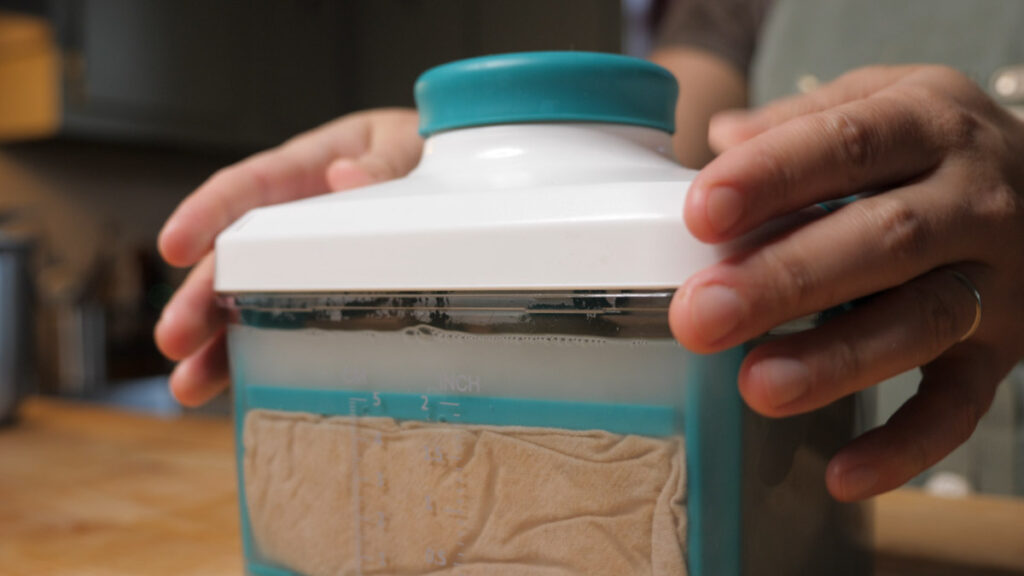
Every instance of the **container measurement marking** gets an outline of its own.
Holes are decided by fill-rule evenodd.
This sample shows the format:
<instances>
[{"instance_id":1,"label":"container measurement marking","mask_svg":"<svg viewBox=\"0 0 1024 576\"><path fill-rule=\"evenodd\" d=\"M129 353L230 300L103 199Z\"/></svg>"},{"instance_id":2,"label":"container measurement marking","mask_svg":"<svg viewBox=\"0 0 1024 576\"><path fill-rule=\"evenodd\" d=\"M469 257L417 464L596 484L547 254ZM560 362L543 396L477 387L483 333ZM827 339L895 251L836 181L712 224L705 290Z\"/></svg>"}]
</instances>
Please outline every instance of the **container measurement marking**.
<instances>
[{"instance_id":1,"label":"container measurement marking","mask_svg":"<svg viewBox=\"0 0 1024 576\"><path fill-rule=\"evenodd\" d=\"M361 460L358 434L353 434L351 443L354 456L353 460L356 465L352 466L351 477L351 493L354 510L353 511L355 538L355 553L357 558L363 559L362 517L360 505L361 500L360 493L361 478L358 464ZM356 416L358 398L353 397L349 399L349 413ZM364 560L361 560L356 567L357 576L362 576L364 572L363 567Z\"/></svg>"},{"instance_id":2,"label":"container measurement marking","mask_svg":"<svg viewBox=\"0 0 1024 576\"><path fill-rule=\"evenodd\" d=\"M438 404L448 406L458 407L460 404L455 402L441 401L439 401Z\"/></svg>"}]
</instances>

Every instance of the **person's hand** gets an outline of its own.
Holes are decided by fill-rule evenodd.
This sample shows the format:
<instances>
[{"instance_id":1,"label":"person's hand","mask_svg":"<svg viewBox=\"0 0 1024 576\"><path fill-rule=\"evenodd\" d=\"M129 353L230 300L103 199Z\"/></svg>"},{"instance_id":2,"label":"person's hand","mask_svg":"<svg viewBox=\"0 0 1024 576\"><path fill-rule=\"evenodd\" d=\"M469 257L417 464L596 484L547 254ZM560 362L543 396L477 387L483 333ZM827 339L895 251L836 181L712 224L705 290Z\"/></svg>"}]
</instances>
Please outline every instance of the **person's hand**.
<instances>
[{"instance_id":1,"label":"person's hand","mask_svg":"<svg viewBox=\"0 0 1024 576\"><path fill-rule=\"evenodd\" d=\"M162 353L179 363L170 376L170 389L177 400L186 405L200 405L228 386L228 371L224 332L226 313L216 304L213 286L214 271L213 244L217 234L250 209L257 207L365 185L404 176L419 162L423 142L417 133L417 116L414 110L382 109L348 115L292 139L278 147L258 154L217 172L180 204L160 233L158 244L161 255L170 264L183 267L195 265L186 280L167 305L155 329L155 340Z\"/></svg>"},{"instance_id":2,"label":"person's hand","mask_svg":"<svg viewBox=\"0 0 1024 576\"><path fill-rule=\"evenodd\" d=\"M733 347L789 320L873 294L865 303L817 328L762 344L749 353L740 371L739 386L744 399L756 411L774 418L807 412L919 365L924 377L917 392L886 424L858 438L832 458L826 473L827 487L838 500L857 500L898 487L966 441L992 401L998 383L1024 352L1024 124L992 101L962 74L940 66L860 68L809 94L774 103L757 111L720 113L710 124L710 143L722 153L697 176L686 201L685 218L690 231L701 240L715 243L732 239L781 214L867 190L880 191L693 276L676 294L670 312L671 329L683 345L702 353ZM983 317L976 331L964 341L977 315L973 284L983 301Z\"/></svg>"}]
</instances>

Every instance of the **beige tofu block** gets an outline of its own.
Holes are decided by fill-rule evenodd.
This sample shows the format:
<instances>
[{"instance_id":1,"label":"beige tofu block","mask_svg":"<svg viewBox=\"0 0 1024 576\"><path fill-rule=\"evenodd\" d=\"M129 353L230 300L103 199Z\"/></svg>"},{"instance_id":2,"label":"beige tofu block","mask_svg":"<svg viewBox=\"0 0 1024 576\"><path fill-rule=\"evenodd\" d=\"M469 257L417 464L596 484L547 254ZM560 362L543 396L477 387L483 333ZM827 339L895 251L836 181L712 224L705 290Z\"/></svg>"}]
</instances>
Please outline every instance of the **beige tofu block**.
<instances>
[{"instance_id":1,"label":"beige tofu block","mask_svg":"<svg viewBox=\"0 0 1024 576\"><path fill-rule=\"evenodd\" d=\"M387 418L328 417L258 410L247 413L244 425L244 478L253 538L264 557L278 565L308 576L362 574L553 575L685 575L683 552L685 533L683 440L679 437L656 438L591 431L400 422Z\"/></svg>"}]
</instances>

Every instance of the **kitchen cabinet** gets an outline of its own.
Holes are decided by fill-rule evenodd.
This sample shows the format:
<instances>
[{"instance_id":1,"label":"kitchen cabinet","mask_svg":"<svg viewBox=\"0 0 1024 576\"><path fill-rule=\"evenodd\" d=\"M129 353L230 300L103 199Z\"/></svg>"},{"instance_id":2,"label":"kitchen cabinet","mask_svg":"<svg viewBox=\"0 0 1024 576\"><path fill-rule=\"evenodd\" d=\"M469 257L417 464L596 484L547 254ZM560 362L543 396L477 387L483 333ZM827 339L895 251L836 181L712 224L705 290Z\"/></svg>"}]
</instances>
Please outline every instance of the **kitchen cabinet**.
<instances>
[{"instance_id":1,"label":"kitchen cabinet","mask_svg":"<svg viewBox=\"0 0 1024 576\"><path fill-rule=\"evenodd\" d=\"M379 0L359 2L263 0L52 0L49 13L64 60L62 79L63 117L59 132L76 137L173 142L193 145L242 148L267 146L346 112L370 107L412 105L411 85L418 74L433 65L470 56L508 51L572 49L618 52L620 45L620 4L613 0L488 0Z\"/></svg>"}]
</instances>

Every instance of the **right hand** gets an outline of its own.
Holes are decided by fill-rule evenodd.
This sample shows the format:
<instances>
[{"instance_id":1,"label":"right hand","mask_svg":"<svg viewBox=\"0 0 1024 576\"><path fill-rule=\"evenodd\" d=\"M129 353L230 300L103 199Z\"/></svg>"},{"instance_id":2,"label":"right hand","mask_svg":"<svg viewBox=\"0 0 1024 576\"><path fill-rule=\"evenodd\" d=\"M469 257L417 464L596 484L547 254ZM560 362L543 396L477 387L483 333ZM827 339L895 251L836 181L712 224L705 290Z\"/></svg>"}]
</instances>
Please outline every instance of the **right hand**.
<instances>
[{"instance_id":1,"label":"right hand","mask_svg":"<svg viewBox=\"0 0 1024 576\"><path fill-rule=\"evenodd\" d=\"M180 204L164 225L157 242L161 255L170 265L194 268L165 308L154 330L156 344L163 354L178 363L170 378L170 391L180 403L190 406L201 405L227 387L229 380L225 338L226 312L216 304L214 289L214 241L217 235L234 221L252 208L295 200L334 191L355 188L404 176L417 165L422 151L422 141L417 132L417 113L407 109L379 109L347 115L217 172Z\"/></svg>"}]
</instances>

